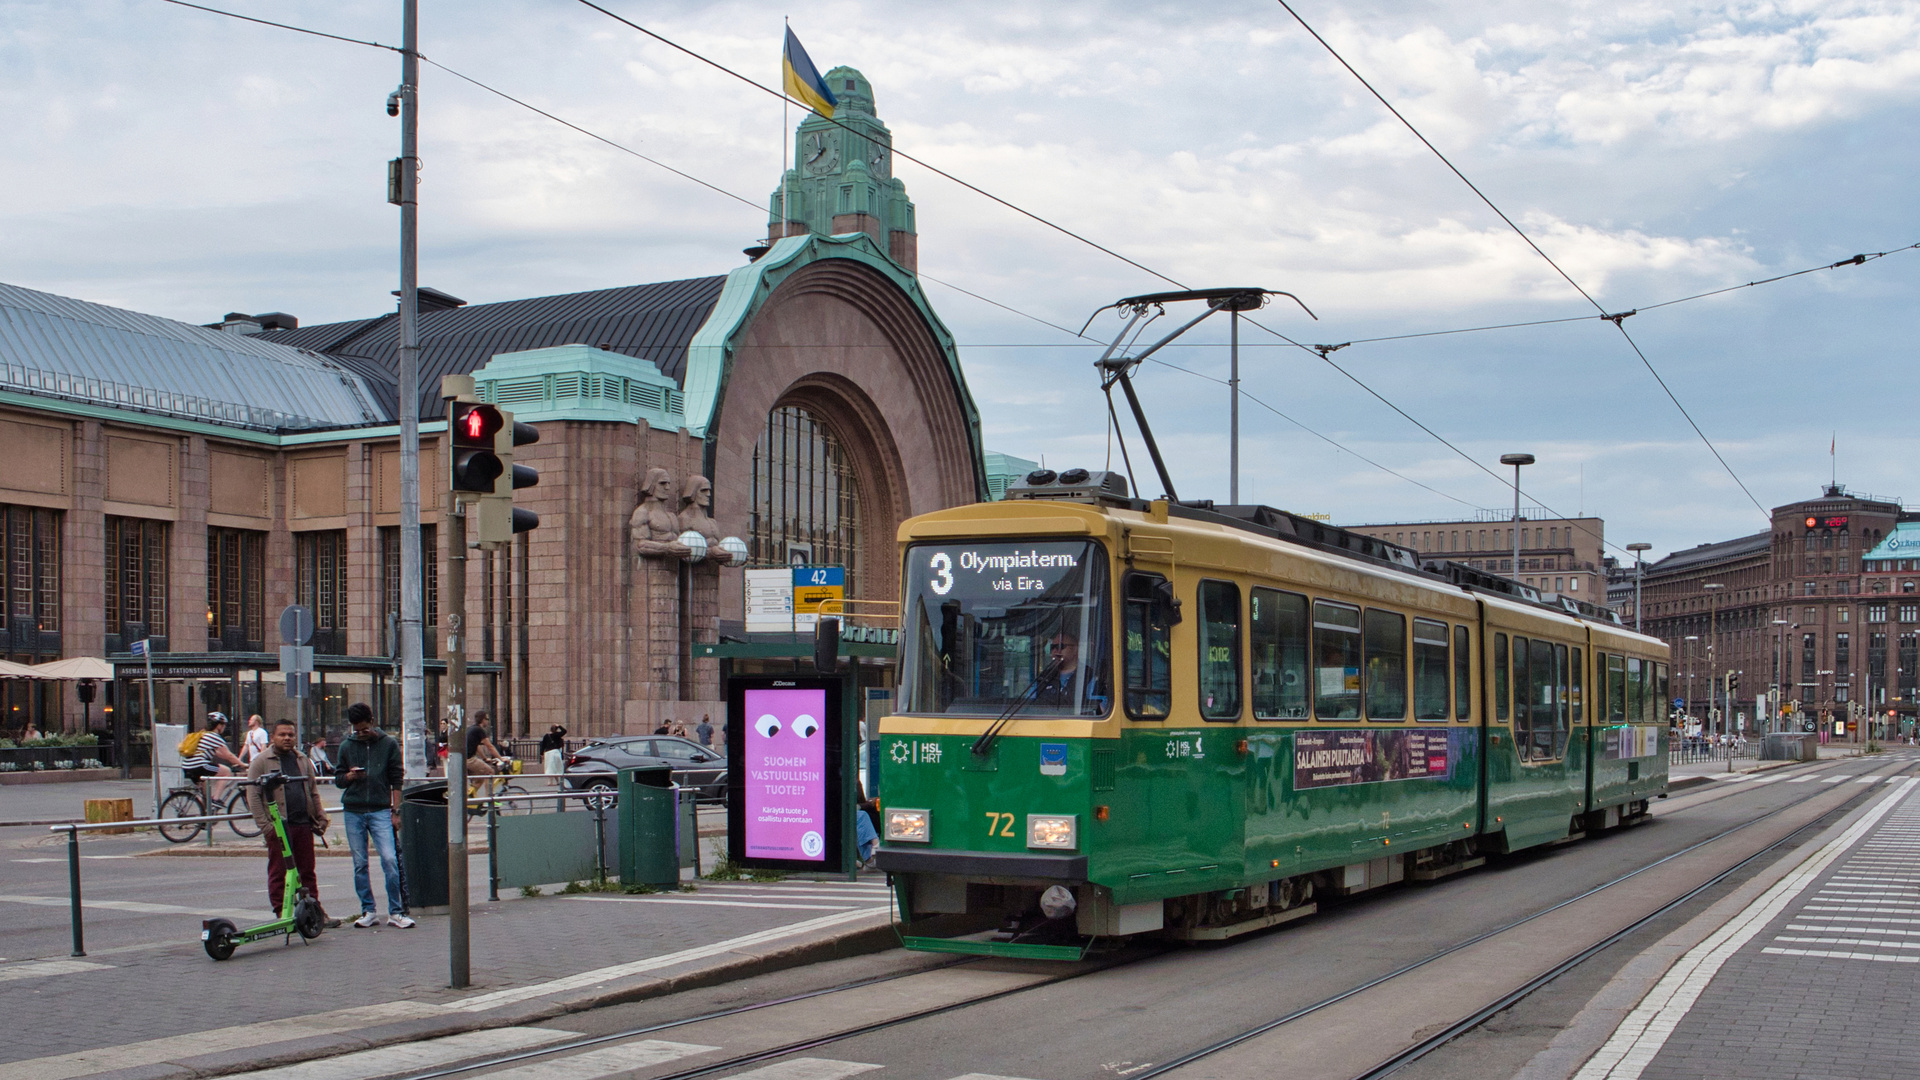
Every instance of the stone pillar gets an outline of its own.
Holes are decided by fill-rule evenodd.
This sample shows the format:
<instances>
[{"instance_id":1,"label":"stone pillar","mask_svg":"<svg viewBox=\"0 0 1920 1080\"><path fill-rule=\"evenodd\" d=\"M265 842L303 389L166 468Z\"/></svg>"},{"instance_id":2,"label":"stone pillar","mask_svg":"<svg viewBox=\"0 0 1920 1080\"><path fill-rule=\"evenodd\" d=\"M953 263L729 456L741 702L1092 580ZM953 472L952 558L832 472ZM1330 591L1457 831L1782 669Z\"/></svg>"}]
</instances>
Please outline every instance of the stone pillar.
<instances>
[{"instance_id":1,"label":"stone pillar","mask_svg":"<svg viewBox=\"0 0 1920 1080\"><path fill-rule=\"evenodd\" d=\"M106 559L103 510L104 454L100 422L89 419L74 422L71 447L71 510L67 513L62 544L62 656L105 656L104 588ZM88 711L75 694L63 694L63 726L70 731L79 730ZM106 693L102 687L92 707L92 722L97 726L106 726Z\"/></svg>"}]
</instances>

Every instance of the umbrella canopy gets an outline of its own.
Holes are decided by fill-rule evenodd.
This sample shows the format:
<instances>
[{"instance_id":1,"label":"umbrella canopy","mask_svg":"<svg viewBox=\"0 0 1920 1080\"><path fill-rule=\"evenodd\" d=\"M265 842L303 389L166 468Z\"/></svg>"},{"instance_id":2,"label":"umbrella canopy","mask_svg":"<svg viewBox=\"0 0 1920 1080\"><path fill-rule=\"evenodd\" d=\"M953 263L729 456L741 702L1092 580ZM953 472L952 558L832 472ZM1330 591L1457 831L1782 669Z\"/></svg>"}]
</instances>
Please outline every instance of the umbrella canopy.
<instances>
[{"instance_id":1,"label":"umbrella canopy","mask_svg":"<svg viewBox=\"0 0 1920 1080\"><path fill-rule=\"evenodd\" d=\"M37 677L32 667L0 659L0 679L11 678L32 678Z\"/></svg>"},{"instance_id":2,"label":"umbrella canopy","mask_svg":"<svg viewBox=\"0 0 1920 1080\"><path fill-rule=\"evenodd\" d=\"M53 680L75 680L90 679L110 682L114 677L113 665L101 658L84 656L64 659L32 666L25 669L28 677Z\"/></svg>"}]
</instances>

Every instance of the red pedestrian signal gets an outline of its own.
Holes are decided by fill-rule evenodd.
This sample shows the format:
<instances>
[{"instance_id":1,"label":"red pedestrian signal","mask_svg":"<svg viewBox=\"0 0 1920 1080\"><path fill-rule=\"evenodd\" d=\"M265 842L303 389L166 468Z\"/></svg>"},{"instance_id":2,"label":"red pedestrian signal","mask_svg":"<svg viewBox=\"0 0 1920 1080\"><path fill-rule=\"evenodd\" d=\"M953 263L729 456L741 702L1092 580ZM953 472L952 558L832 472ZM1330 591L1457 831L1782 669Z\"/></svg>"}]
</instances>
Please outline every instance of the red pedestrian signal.
<instances>
[{"instance_id":1,"label":"red pedestrian signal","mask_svg":"<svg viewBox=\"0 0 1920 1080\"><path fill-rule=\"evenodd\" d=\"M454 401L449 403L449 431L451 444L449 458L449 489L456 493L491 494L495 488L495 482L506 469L495 449L495 436L504 426L504 418L500 410L492 404Z\"/></svg>"}]
</instances>

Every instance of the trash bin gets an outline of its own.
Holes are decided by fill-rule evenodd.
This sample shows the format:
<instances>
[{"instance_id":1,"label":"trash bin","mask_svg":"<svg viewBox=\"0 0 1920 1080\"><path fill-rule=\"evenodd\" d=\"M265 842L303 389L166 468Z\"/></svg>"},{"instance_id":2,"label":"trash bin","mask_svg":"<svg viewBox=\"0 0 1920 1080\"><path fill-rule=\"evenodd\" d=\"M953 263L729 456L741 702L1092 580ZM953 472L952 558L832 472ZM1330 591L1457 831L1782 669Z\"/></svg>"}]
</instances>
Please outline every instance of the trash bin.
<instances>
[{"instance_id":1,"label":"trash bin","mask_svg":"<svg viewBox=\"0 0 1920 1080\"><path fill-rule=\"evenodd\" d=\"M680 879L678 849L678 789L672 785L671 767L663 765L622 769L619 774L619 877L624 885L644 884L660 888L676 888Z\"/></svg>"},{"instance_id":2,"label":"trash bin","mask_svg":"<svg viewBox=\"0 0 1920 1080\"><path fill-rule=\"evenodd\" d=\"M435 781L404 788L401 810L401 829L399 839L401 869L409 910L415 913L446 909L449 893L447 854L447 790L445 781Z\"/></svg>"}]
</instances>

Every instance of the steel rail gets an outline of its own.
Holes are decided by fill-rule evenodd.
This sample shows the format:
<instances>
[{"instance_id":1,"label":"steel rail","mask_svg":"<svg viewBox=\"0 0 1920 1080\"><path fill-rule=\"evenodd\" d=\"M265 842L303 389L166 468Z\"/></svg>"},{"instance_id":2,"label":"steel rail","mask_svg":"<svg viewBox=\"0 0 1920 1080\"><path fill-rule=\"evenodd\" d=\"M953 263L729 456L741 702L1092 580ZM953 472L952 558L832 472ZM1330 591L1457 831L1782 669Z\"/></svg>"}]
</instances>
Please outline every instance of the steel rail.
<instances>
[{"instance_id":1,"label":"steel rail","mask_svg":"<svg viewBox=\"0 0 1920 1080\"><path fill-rule=\"evenodd\" d=\"M1617 885L1829 793L1826 789L1816 789L1782 806L1696 842L1616 878L1506 924L1480 934L1322 1000L1213 1043L1132 1076L1129 1080L1150 1080L1260 1036L1346 1000ZM1603 948L1689 900L1818 823L1817 818L1696 887L1538 979L1530 981L1523 990L1502 999L1503 1004L1480 1011L1383 1064L1359 1075L1359 1080L1385 1076L1473 1028ZM1847 798L1835 812L1854 801ZM1864 798L1870 793L1862 792L1854 798Z\"/></svg>"}]
</instances>

